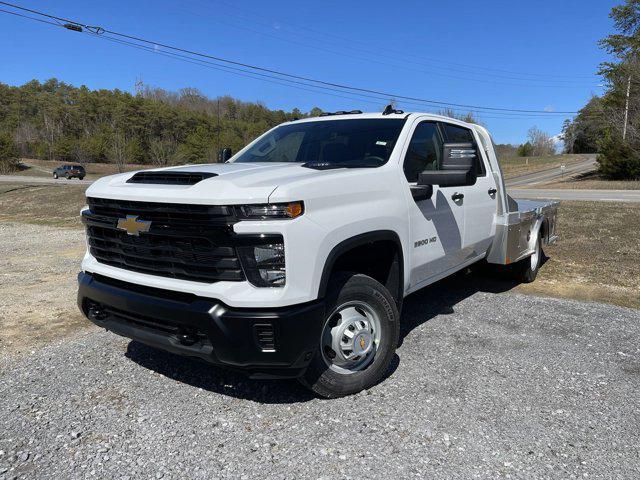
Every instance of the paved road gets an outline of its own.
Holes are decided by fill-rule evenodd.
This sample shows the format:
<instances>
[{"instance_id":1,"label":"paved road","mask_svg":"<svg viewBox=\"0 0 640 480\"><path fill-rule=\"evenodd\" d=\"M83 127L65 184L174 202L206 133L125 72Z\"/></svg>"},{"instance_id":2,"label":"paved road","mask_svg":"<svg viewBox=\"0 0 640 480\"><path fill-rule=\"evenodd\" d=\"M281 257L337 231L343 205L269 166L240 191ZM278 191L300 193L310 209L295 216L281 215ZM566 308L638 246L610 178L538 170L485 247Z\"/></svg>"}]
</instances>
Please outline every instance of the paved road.
<instances>
[{"instance_id":1,"label":"paved road","mask_svg":"<svg viewBox=\"0 0 640 480\"><path fill-rule=\"evenodd\" d=\"M92 180L80 180L75 178L70 180L62 179L55 179L51 177L21 176L23 175L0 175L0 182L11 183L45 184L66 185L84 184L89 185L94 182Z\"/></svg>"},{"instance_id":2,"label":"paved road","mask_svg":"<svg viewBox=\"0 0 640 480\"><path fill-rule=\"evenodd\" d=\"M553 182L555 180L560 180L564 177L586 173L595 170L597 163L595 153L583 161L573 164L567 166L564 172L558 167L556 167L540 171L506 179L507 186L512 187L530 185L534 185Z\"/></svg>"},{"instance_id":3,"label":"paved road","mask_svg":"<svg viewBox=\"0 0 640 480\"><path fill-rule=\"evenodd\" d=\"M513 198L532 199L568 200L591 201L630 202L636 203L640 202L640 190L591 190L569 189L520 189L508 188L508 192Z\"/></svg>"},{"instance_id":4,"label":"paved road","mask_svg":"<svg viewBox=\"0 0 640 480\"><path fill-rule=\"evenodd\" d=\"M597 304L474 290L479 283L458 278L409 297L405 303L403 341L389 377L371 390L348 398L327 401L313 398L294 381L257 382L219 371L200 363L161 352L93 328L24 356L0 359L0 478L318 478L640 478L640 346L640 311Z\"/></svg>"},{"instance_id":5,"label":"paved road","mask_svg":"<svg viewBox=\"0 0 640 480\"><path fill-rule=\"evenodd\" d=\"M591 190L557 189L553 190L545 189L529 189L517 188L518 186L533 185L549 182L560 177L559 169L556 168L512 178L506 181L509 194L516 198L531 199L572 200L603 201L636 202L640 202L640 191L626 190ZM15 183L45 184L60 185L91 184L92 180L81 180L76 179L68 180L60 179L56 180L50 177L33 177L13 175L0 175L0 182ZM565 175L584 173L593 169L596 163L595 155L584 161L567 167Z\"/></svg>"}]
</instances>

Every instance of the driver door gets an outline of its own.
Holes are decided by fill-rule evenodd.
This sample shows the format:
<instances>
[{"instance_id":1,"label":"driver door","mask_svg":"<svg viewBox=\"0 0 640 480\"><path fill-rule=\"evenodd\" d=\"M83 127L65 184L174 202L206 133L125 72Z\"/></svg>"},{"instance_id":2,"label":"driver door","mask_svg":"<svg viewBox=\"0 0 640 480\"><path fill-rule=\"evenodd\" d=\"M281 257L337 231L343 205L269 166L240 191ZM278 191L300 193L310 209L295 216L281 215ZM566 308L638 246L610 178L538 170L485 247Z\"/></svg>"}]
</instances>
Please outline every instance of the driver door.
<instances>
[{"instance_id":1,"label":"driver door","mask_svg":"<svg viewBox=\"0 0 640 480\"><path fill-rule=\"evenodd\" d=\"M445 272L456 267L463 262L464 219L464 209L461 202L454 199L456 193L460 191L460 187L440 187L434 184L431 199L415 199L413 194L409 202L410 237L412 242L410 283L409 288L434 280ZM410 140L405 152L403 167L405 176L410 188L417 185L418 174L426 170L439 170L443 149L444 139L441 128L436 121L417 121L413 129Z\"/></svg>"}]
</instances>

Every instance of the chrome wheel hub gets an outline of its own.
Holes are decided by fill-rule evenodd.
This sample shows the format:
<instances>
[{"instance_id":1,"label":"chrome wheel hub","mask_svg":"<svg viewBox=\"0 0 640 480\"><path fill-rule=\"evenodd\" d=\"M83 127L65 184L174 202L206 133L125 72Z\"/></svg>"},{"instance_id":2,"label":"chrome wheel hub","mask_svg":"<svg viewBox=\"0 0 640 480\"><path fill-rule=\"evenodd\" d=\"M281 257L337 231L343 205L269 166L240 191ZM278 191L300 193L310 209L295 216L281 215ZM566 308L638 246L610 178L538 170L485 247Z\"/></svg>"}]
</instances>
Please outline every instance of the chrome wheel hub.
<instances>
[{"instance_id":1,"label":"chrome wheel hub","mask_svg":"<svg viewBox=\"0 0 640 480\"><path fill-rule=\"evenodd\" d=\"M374 357L380 341L380 320L372 308L364 302L351 302L337 308L330 316L324 328L321 343L323 358L330 368L339 373L346 374L362 370L370 364Z\"/></svg>"},{"instance_id":2,"label":"chrome wheel hub","mask_svg":"<svg viewBox=\"0 0 640 480\"><path fill-rule=\"evenodd\" d=\"M531 270L534 271L537 269L539 263L540 255L540 244L539 240L536 240L536 244L534 252L531 256Z\"/></svg>"}]
</instances>

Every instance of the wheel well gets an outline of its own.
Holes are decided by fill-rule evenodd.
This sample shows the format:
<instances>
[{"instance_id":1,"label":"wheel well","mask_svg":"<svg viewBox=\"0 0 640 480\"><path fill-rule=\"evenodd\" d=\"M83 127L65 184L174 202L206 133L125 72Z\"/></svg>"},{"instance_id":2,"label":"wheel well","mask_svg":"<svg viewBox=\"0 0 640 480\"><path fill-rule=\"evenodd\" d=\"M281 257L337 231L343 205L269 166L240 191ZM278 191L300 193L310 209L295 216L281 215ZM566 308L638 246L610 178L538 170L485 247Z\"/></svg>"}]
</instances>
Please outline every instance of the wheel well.
<instances>
[{"instance_id":1,"label":"wheel well","mask_svg":"<svg viewBox=\"0 0 640 480\"><path fill-rule=\"evenodd\" d=\"M543 244L545 244L548 237L548 219L544 218L539 228L539 230L541 238Z\"/></svg>"},{"instance_id":2,"label":"wheel well","mask_svg":"<svg viewBox=\"0 0 640 480\"><path fill-rule=\"evenodd\" d=\"M334 274L341 271L346 271L364 274L375 279L387 288L400 308L404 294L403 278L403 259L399 239L393 232L387 232L392 235L381 235L361 236L344 242L334 249L329 256L323 272L323 276L320 287L320 298L325 295L329 278Z\"/></svg>"}]
</instances>

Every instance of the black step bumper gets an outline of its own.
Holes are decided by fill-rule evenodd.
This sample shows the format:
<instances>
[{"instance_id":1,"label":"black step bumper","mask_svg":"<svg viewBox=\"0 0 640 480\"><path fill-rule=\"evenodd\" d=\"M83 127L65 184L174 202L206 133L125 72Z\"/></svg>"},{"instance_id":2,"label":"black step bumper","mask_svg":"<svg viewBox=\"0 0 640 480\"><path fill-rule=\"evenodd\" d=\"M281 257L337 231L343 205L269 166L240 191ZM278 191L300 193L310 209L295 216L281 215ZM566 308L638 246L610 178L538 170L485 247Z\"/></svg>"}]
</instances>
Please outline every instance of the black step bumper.
<instances>
[{"instance_id":1,"label":"black step bumper","mask_svg":"<svg viewBox=\"0 0 640 480\"><path fill-rule=\"evenodd\" d=\"M318 346L324 315L324 305L322 301L274 309L236 309L228 307L217 300L131 284L93 274L80 272L79 277L78 305L85 316L97 325L118 334L173 353L200 358L211 363L247 373L254 378L293 378L303 374Z\"/></svg>"}]
</instances>

